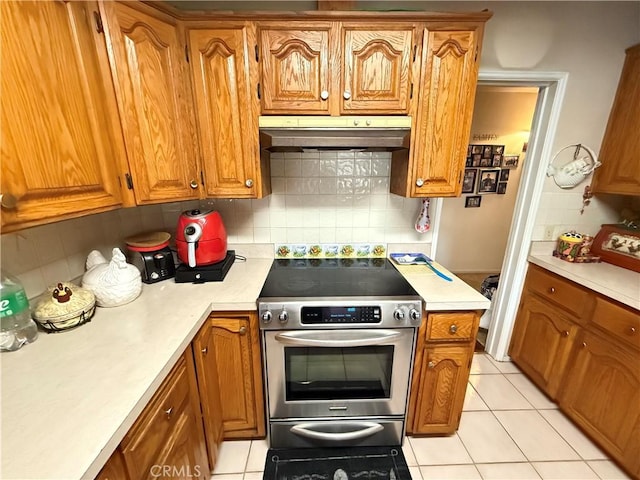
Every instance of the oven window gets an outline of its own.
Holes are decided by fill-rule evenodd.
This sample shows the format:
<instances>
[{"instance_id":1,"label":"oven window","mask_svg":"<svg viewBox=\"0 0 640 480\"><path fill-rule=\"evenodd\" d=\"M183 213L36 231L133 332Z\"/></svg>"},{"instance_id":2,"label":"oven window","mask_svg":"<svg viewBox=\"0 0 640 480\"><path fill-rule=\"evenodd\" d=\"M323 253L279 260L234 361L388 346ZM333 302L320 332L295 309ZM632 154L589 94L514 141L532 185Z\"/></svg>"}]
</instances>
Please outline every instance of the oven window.
<instances>
[{"instance_id":1,"label":"oven window","mask_svg":"<svg viewBox=\"0 0 640 480\"><path fill-rule=\"evenodd\" d=\"M307 400L377 399L390 397L394 345L389 345L343 348L321 347L285 347L286 401Z\"/></svg>"}]
</instances>

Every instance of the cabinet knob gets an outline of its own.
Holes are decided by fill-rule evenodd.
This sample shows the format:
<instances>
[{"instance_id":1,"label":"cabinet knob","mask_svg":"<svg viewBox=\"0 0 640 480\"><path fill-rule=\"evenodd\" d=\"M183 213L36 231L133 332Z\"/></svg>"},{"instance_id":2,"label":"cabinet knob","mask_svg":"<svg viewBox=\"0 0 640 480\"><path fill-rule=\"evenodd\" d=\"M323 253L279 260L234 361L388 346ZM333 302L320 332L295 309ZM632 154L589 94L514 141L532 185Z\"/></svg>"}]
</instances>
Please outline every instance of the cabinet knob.
<instances>
[{"instance_id":1,"label":"cabinet knob","mask_svg":"<svg viewBox=\"0 0 640 480\"><path fill-rule=\"evenodd\" d=\"M451 334L455 334L457 332L458 328L455 324L452 324L449 329L449 330Z\"/></svg>"},{"instance_id":2,"label":"cabinet knob","mask_svg":"<svg viewBox=\"0 0 640 480\"><path fill-rule=\"evenodd\" d=\"M582 342L582 348L586 348L587 347L587 343L586 342Z\"/></svg>"},{"instance_id":3,"label":"cabinet knob","mask_svg":"<svg viewBox=\"0 0 640 480\"><path fill-rule=\"evenodd\" d=\"M416 186L421 187L424 185L424 180L421 178L417 178L415 184L416 182Z\"/></svg>"},{"instance_id":4,"label":"cabinet knob","mask_svg":"<svg viewBox=\"0 0 640 480\"><path fill-rule=\"evenodd\" d=\"M164 411L164 412L168 418L169 417L170 417L172 413L173 409L173 407L171 407Z\"/></svg>"},{"instance_id":5,"label":"cabinet knob","mask_svg":"<svg viewBox=\"0 0 640 480\"><path fill-rule=\"evenodd\" d=\"M247 331L247 330L246 326L242 326L241 328L240 326L239 333L241 335L245 335Z\"/></svg>"},{"instance_id":6,"label":"cabinet knob","mask_svg":"<svg viewBox=\"0 0 640 480\"><path fill-rule=\"evenodd\" d=\"M208 352L208 347L206 347L201 350L202 354L206 355Z\"/></svg>"},{"instance_id":7,"label":"cabinet knob","mask_svg":"<svg viewBox=\"0 0 640 480\"><path fill-rule=\"evenodd\" d=\"M196 180L191 180L190 185L190 186L192 189L196 189L198 188L198 184Z\"/></svg>"},{"instance_id":8,"label":"cabinet knob","mask_svg":"<svg viewBox=\"0 0 640 480\"><path fill-rule=\"evenodd\" d=\"M4 194L0 194L0 206L3 208L8 209L12 209L16 208L17 204L17 199L15 196L11 194L6 193Z\"/></svg>"},{"instance_id":9,"label":"cabinet knob","mask_svg":"<svg viewBox=\"0 0 640 480\"><path fill-rule=\"evenodd\" d=\"M634 327L630 327L630 332L631 334L635 334L636 332L636 328Z\"/></svg>"},{"instance_id":10,"label":"cabinet knob","mask_svg":"<svg viewBox=\"0 0 640 480\"><path fill-rule=\"evenodd\" d=\"M562 336L564 337L568 337L569 336L569 332L565 330L565 331L562 332Z\"/></svg>"},{"instance_id":11,"label":"cabinet knob","mask_svg":"<svg viewBox=\"0 0 640 480\"><path fill-rule=\"evenodd\" d=\"M329 96L329 92L326 90L322 90L320 94L321 99L323 100L327 100Z\"/></svg>"},{"instance_id":12,"label":"cabinet knob","mask_svg":"<svg viewBox=\"0 0 640 480\"><path fill-rule=\"evenodd\" d=\"M351 97L351 92L349 91L344 91L343 93L343 97L345 100L349 100Z\"/></svg>"},{"instance_id":13,"label":"cabinet knob","mask_svg":"<svg viewBox=\"0 0 640 480\"><path fill-rule=\"evenodd\" d=\"M247 179L245 182L246 187L250 188L252 187L254 183L252 179Z\"/></svg>"},{"instance_id":14,"label":"cabinet knob","mask_svg":"<svg viewBox=\"0 0 640 480\"><path fill-rule=\"evenodd\" d=\"M428 364L428 368L432 369L435 368L435 362L433 361L429 361Z\"/></svg>"},{"instance_id":15,"label":"cabinet knob","mask_svg":"<svg viewBox=\"0 0 640 480\"><path fill-rule=\"evenodd\" d=\"M548 291L552 294L556 292L554 291L556 291L554 287L550 287Z\"/></svg>"}]
</instances>

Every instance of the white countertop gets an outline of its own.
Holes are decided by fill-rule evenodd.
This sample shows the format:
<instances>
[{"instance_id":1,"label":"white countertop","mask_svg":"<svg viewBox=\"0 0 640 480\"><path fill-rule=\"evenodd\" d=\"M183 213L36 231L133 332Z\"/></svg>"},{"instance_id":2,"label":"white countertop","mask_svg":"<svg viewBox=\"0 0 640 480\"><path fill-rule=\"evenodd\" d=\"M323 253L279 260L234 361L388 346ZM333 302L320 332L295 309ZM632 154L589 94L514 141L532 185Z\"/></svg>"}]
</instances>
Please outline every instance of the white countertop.
<instances>
[{"instance_id":1,"label":"white countertop","mask_svg":"<svg viewBox=\"0 0 640 480\"><path fill-rule=\"evenodd\" d=\"M211 312L227 310L248 311L256 309L256 301L272 262L271 258L249 258L246 263L235 262L224 281L201 284L178 284L168 281L143 286L142 295L130 304L114 308L98 308L91 322L71 331L54 334L41 333L35 343L0 357L2 374L1 478L6 479L93 479L110 456ZM440 279L425 266L404 266L399 268L425 301L427 310L485 309L490 305L488 300L456 277L450 282Z\"/></svg>"},{"instance_id":2,"label":"white countertop","mask_svg":"<svg viewBox=\"0 0 640 480\"><path fill-rule=\"evenodd\" d=\"M562 260L550 254L532 254L528 257L528 261L574 282L620 302L633 308L640 310L640 273L603 262L597 263L573 263Z\"/></svg>"}]
</instances>

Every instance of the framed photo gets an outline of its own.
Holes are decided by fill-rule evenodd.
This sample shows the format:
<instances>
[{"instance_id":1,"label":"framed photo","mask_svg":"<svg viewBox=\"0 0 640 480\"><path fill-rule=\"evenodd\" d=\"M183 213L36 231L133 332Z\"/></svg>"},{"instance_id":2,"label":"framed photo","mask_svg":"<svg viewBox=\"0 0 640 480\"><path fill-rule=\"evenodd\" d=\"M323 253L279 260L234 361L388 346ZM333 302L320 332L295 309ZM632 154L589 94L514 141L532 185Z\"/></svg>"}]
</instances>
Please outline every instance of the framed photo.
<instances>
[{"instance_id":1,"label":"framed photo","mask_svg":"<svg viewBox=\"0 0 640 480\"><path fill-rule=\"evenodd\" d=\"M499 182L507 182L509 178L510 172L510 170L506 169L508 170L501 170L500 173Z\"/></svg>"},{"instance_id":2,"label":"framed photo","mask_svg":"<svg viewBox=\"0 0 640 480\"><path fill-rule=\"evenodd\" d=\"M501 165L502 158L502 154L493 154L492 167L500 167Z\"/></svg>"},{"instance_id":3,"label":"framed photo","mask_svg":"<svg viewBox=\"0 0 640 480\"><path fill-rule=\"evenodd\" d=\"M465 169L464 174L462 188L462 193L474 193L478 169Z\"/></svg>"},{"instance_id":4,"label":"framed photo","mask_svg":"<svg viewBox=\"0 0 640 480\"><path fill-rule=\"evenodd\" d=\"M506 194L507 182L499 182L498 185L497 190L497 194Z\"/></svg>"},{"instance_id":5,"label":"framed photo","mask_svg":"<svg viewBox=\"0 0 640 480\"><path fill-rule=\"evenodd\" d=\"M490 193L496 193L497 189L498 179L500 173L500 169L486 169L480 171L480 177L478 181L478 186L477 193L481 194Z\"/></svg>"},{"instance_id":6,"label":"framed photo","mask_svg":"<svg viewBox=\"0 0 640 480\"><path fill-rule=\"evenodd\" d=\"M469 143L467 153L467 157L470 157L472 153L472 145L470 144Z\"/></svg>"},{"instance_id":7,"label":"framed photo","mask_svg":"<svg viewBox=\"0 0 640 480\"><path fill-rule=\"evenodd\" d=\"M469 155L466 159L465 166L468 167L472 167L472 157L470 156Z\"/></svg>"},{"instance_id":8,"label":"framed photo","mask_svg":"<svg viewBox=\"0 0 640 480\"><path fill-rule=\"evenodd\" d=\"M519 160L519 155L503 155L502 160L502 168L517 168Z\"/></svg>"},{"instance_id":9,"label":"framed photo","mask_svg":"<svg viewBox=\"0 0 640 480\"><path fill-rule=\"evenodd\" d=\"M476 208L480 207L481 201L481 197L479 196L469 196L465 197L465 208Z\"/></svg>"},{"instance_id":10,"label":"framed photo","mask_svg":"<svg viewBox=\"0 0 640 480\"><path fill-rule=\"evenodd\" d=\"M482 145L471 145L471 154L482 154Z\"/></svg>"},{"instance_id":11,"label":"framed photo","mask_svg":"<svg viewBox=\"0 0 640 480\"><path fill-rule=\"evenodd\" d=\"M504 145L493 145L492 148L492 152L495 156L497 154L502 155L504 152Z\"/></svg>"},{"instance_id":12,"label":"framed photo","mask_svg":"<svg viewBox=\"0 0 640 480\"><path fill-rule=\"evenodd\" d=\"M482 158L480 153L476 153L472 154L472 167L480 167Z\"/></svg>"},{"instance_id":13,"label":"framed photo","mask_svg":"<svg viewBox=\"0 0 640 480\"><path fill-rule=\"evenodd\" d=\"M490 167L492 166L492 162L491 158L484 158L484 157L480 159L479 167Z\"/></svg>"},{"instance_id":14,"label":"framed photo","mask_svg":"<svg viewBox=\"0 0 640 480\"><path fill-rule=\"evenodd\" d=\"M483 147L482 154L482 158L486 158L491 159L492 157L492 146L490 145L485 145L481 147Z\"/></svg>"}]
</instances>

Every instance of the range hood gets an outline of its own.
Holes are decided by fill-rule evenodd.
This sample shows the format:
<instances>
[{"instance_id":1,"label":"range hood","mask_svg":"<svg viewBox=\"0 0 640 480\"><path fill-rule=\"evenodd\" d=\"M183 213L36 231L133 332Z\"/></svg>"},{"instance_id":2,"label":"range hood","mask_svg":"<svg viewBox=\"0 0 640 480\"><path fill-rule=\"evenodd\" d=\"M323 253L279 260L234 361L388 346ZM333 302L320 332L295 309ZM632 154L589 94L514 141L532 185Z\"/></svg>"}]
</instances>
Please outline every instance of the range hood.
<instances>
[{"instance_id":1,"label":"range hood","mask_svg":"<svg viewBox=\"0 0 640 480\"><path fill-rule=\"evenodd\" d=\"M300 151L312 149L329 150L334 149L353 149L371 151L388 151L409 148L411 121L411 117L405 116L345 116L335 117L313 116L261 116L259 120L261 148L271 151Z\"/></svg>"}]
</instances>

